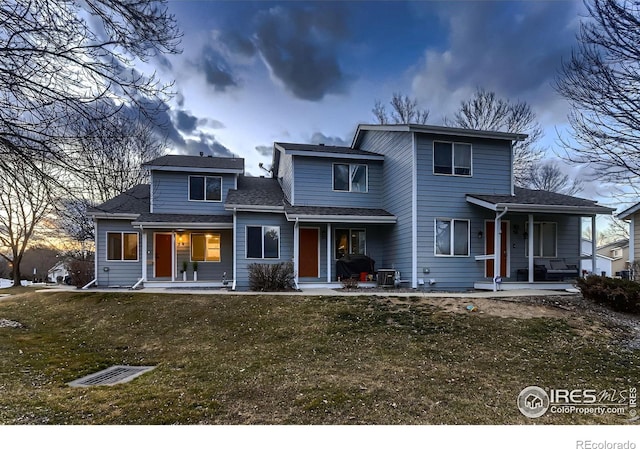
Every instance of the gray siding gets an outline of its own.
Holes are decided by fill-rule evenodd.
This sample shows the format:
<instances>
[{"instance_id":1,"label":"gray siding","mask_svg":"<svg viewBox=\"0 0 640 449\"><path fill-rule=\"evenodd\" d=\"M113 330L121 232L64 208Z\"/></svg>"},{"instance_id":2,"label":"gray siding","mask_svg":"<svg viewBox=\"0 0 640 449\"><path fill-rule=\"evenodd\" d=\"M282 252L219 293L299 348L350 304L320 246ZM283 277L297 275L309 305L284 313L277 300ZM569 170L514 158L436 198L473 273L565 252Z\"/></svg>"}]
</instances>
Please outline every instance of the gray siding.
<instances>
[{"instance_id":1,"label":"gray siding","mask_svg":"<svg viewBox=\"0 0 640 449\"><path fill-rule=\"evenodd\" d=\"M190 214L224 214L228 213L224 209L224 203L229 189L235 189L235 174L209 175L211 176L222 176L222 194L220 202L193 201L189 201L189 172L170 172L154 171L152 180L153 182L151 193L153 197L153 213L166 213L175 214L179 213ZM199 172L192 175L202 175Z\"/></svg>"},{"instance_id":2,"label":"gray siding","mask_svg":"<svg viewBox=\"0 0 640 449\"><path fill-rule=\"evenodd\" d=\"M434 140L470 143L472 147L472 176L450 176L433 174L433 136L417 134L416 139L418 158L417 162L418 178L418 278L423 279L428 288L429 280L433 278L436 282L432 289L464 289L472 287L475 280L483 279L485 274L485 263L476 261L474 256L485 254L485 239L477 239L478 230L484 232L485 220L493 220L496 216L491 212L466 202L466 193L507 194L511 192L510 155L510 146L508 142L490 140L438 137ZM470 256L435 256L435 221L438 218L461 219L470 221Z\"/></svg>"},{"instance_id":3,"label":"gray siding","mask_svg":"<svg viewBox=\"0 0 640 449\"><path fill-rule=\"evenodd\" d=\"M138 229L133 228L130 221L124 220L98 220L96 243L97 267L97 284L99 287L108 286L124 286L129 287L134 285L142 276L142 268L141 255L142 239ZM107 232L135 232L139 234L138 243L138 261L107 261ZM108 271L104 270L108 267Z\"/></svg>"},{"instance_id":4,"label":"gray siding","mask_svg":"<svg viewBox=\"0 0 640 449\"><path fill-rule=\"evenodd\" d=\"M236 266L237 272L235 277L237 290L248 290L249 284L248 266L253 263L267 263L292 262L293 258L293 223L288 222L283 214L265 213L250 213L238 212L236 216ZM246 256L246 226L280 226L280 259L248 259Z\"/></svg>"},{"instance_id":5,"label":"gray siding","mask_svg":"<svg viewBox=\"0 0 640 449\"><path fill-rule=\"evenodd\" d=\"M384 231L387 243L382 255L381 261L376 263L376 268L394 268L400 271L403 279L412 279L412 183L413 149L412 137L410 133L376 131L368 131L363 134L359 149L374 152L385 156L382 180L381 207L397 216L397 223Z\"/></svg>"},{"instance_id":6,"label":"gray siding","mask_svg":"<svg viewBox=\"0 0 640 449\"><path fill-rule=\"evenodd\" d=\"M295 182L295 204L299 206L309 205L324 206L379 208L381 203L383 183L383 165L381 161L368 161L345 159L320 158L314 157L294 156ZM369 168L367 177L368 187L368 192L351 192L333 191L333 163L365 164Z\"/></svg>"},{"instance_id":7,"label":"gray siding","mask_svg":"<svg viewBox=\"0 0 640 449\"><path fill-rule=\"evenodd\" d=\"M280 153L280 159L278 173L278 177L282 189L286 199L288 200L290 204L294 205L294 201L292 189L294 176L293 167L293 157L284 153L282 150ZM279 150L274 149L275 152Z\"/></svg>"}]
</instances>

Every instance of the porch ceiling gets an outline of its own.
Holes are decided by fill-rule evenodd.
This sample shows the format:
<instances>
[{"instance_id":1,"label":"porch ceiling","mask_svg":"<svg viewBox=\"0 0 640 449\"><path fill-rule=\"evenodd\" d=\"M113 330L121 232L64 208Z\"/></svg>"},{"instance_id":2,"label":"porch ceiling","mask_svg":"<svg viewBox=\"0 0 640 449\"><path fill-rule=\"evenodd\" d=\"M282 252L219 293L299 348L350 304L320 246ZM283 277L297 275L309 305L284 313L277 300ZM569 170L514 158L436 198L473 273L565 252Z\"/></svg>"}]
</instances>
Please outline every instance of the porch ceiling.
<instances>
[{"instance_id":1,"label":"porch ceiling","mask_svg":"<svg viewBox=\"0 0 640 449\"><path fill-rule=\"evenodd\" d=\"M466 194L466 202L495 211L502 211L528 213L555 213L586 216L598 214L611 215L614 211L614 209L599 205L597 202L585 199L549 192L526 189L515 187L515 195L497 195L475 194Z\"/></svg>"}]
</instances>

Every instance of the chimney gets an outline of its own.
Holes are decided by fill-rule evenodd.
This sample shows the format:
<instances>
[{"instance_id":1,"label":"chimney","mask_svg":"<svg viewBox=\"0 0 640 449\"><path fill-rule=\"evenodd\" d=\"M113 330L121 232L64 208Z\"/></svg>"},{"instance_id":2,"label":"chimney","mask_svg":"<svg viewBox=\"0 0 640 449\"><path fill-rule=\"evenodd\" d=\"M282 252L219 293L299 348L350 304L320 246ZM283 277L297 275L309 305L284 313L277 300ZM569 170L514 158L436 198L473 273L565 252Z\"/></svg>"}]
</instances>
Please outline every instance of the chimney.
<instances>
[{"instance_id":1,"label":"chimney","mask_svg":"<svg viewBox=\"0 0 640 449\"><path fill-rule=\"evenodd\" d=\"M199 153L200 157L203 157L204 155L204 154L202 151Z\"/></svg>"}]
</instances>

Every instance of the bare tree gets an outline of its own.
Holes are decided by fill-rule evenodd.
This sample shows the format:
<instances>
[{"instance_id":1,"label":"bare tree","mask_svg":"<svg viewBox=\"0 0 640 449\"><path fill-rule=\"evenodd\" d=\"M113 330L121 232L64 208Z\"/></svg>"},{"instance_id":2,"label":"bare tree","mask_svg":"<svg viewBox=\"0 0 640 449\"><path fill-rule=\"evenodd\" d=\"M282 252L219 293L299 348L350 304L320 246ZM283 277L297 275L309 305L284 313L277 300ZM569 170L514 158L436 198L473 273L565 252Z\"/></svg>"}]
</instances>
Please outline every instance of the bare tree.
<instances>
[{"instance_id":1,"label":"bare tree","mask_svg":"<svg viewBox=\"0 0 640 449\"><path fill-rule=\"evenodd\" d=\"M372 112L379 124L426 124L429 116L429 109L420 109L416 99L412 99L405 95L398 93L394 93L389 103L392 109L390 113L387 111L386 107L380 100L376 100Z\"/></svg>"},{"instance_id":2,"label":"bare tree","mask_svg":"<svg viewBox=\"0 0 640 449\"><path fill-rule=\"evenodd\" d=\"M20 266L25 252L30 242L34 238L38 225L52 213L53 205L50 184L46 181L54 176L43 177L38 174L48 171L45 162L25 164L21 159L5 157L4 164L12 168L12 180L0 183L0 248L1 246L0 256L11 264L14 285L19 285L21 278Z\"/></svg>"},{"instance_id":3,"label":"bare tree","mask_svg":"<svg viewBox=\"0 0 640 449\"><path fill-rule=\"evenodd\" d=\"M551 162L545 163L536 163L532 164L524 183L526 187L536 190L541 190L569 195L575 195L583 190L583 183L581 179L577 178L571 178L569 175L562 172L556 163Z\"/></svg>"},{"instance_id":4,"label":"bare tree","mask_svg":"<svg viewBox=\"0 0 640 449\"><path fill-rule=\"evenodd\" d=\"M540 160L544 151L536 145L543 135L542 127L538 121L536 115L528 104L524 102L518 102L514 103L497 97L495 93L478 88L472 98L462 102L459 111L454 114L453 118L444 120L446 125L470 129L528 134L528 137L523 141L515 142L513 146L513 166L515 183L523 187L526 183L526 179L533 164Z\"/></svg>"},{"instance_id":5,"label":"bare tree","mask_svg":"<svg viewBox=\"0 0 640 449\"><path fill-rule=\"evenodd\" d=\"M626 185L634 190L636 195L640 192L638 188L640 177L640 8L638 2L622 0L585 0L590 19L582 21L577 45L570 59L564 63L555 87L570 103L572 109L568 117L571 127L570 138L562 138L567 151L565 158L570 162L590 164L594 167L593 174L598 180Z\"/></svg>"},{"instance_id":6,"label":"bare tree","mask_svg":"<svg viewBox=\"0 0 640 449\"><path fill-rule=\"evenodd\" d=\"M4 156L11 155L36 172L40 166L32 162L46 158L50 163L69 168L75 168L68 145L76 136L73 121L80 117L90 120L108 119L114 110L95 107L107 98L121 105L161 104L170 86L162 85L154 75L145 76L134 69L135 61L145 61L159 54L176 52L180 36L173 17L167 13L166 0L85 0L81 1L55 0L4 0L0 5L0 170L6 175L11 173Z\"/></svg>"}]
</instances>

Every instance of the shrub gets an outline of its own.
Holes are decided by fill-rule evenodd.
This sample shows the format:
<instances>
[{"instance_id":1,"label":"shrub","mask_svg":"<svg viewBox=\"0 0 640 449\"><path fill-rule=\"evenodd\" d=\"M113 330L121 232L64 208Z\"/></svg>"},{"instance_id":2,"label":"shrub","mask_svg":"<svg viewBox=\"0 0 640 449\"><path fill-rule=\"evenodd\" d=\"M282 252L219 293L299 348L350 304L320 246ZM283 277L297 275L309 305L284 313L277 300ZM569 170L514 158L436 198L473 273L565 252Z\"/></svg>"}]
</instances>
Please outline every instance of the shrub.
<instances>
[{"instance_id":1,"label":"shrub","mask_svg":"<svg viewBox=\"0 0 640 449\"><path fill-rule=\"evenodd\" d=\"M616 311L640 314L640 284L635 282L623 279L616 279L605 277L592 275L584 279L578 279L577 286L581 291L585 299L591 300L597 303L602 304Z\"/></svg>"},{"instance_id":2,"label":"shrub","mask_svg":"<svg viewBox=\"0 0 640 449\"><path fill-rule=\"evenodd\" d=\"M341 282L343 289L357 289L359 285L359 281L358 278L352 277L342 278Z\"/></svg>"},{"instance_id":3,"label":"shrub","mask_svg":"<svg viewBox=\"0 0 640 449\"><path fill-rule=\"evenodd\" d=\"M289 262L283 262L272 264L261 264L255 263L249 265L249 286L252 291L282 291L294 289L294 278L293 263Z\"/></svg>"},{"instance_id":4,"label":"shrub","mask_svg":"<svg viewBox=\"0 0 640 449\"><path fill-rule=\"evenodd\" d=\"M84 286L90 282L94 277L94 266L92 260L72 260L69 264L69 284L80 288Z\"/></svg>"}]
</instances>

